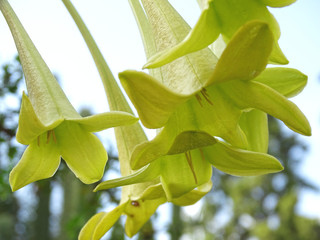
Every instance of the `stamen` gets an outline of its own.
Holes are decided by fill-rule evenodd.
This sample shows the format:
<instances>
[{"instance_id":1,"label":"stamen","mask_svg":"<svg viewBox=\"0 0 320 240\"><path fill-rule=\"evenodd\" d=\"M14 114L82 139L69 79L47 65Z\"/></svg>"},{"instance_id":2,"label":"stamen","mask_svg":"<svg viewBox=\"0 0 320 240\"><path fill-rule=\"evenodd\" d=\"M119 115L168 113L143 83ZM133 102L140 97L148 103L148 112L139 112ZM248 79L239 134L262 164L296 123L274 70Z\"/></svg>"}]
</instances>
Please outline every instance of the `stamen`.
<instances>
[{"instance_id":1,"label":"stamen","mask_svg":"<svg viewBox=\"0 0 320 240\"><path fill-rule=\"evenodd\" d=\"M203 106L201 102L202 101L201 97L197 94L195 96L199 103L202 108Z\"/></svg>"},{"instance_id":2,"label":"stamen","mask_svg":"<svg viewBox=\"0 0 320 240\"><path fill-rule=\"evenodd\" d=\"M201 148L199 148L200 154L203 161L205 161L205 159L203 151Z\"/></svg>"},{"instance_id":3,"label":"stamen","mask_svg":"<svg viewBox=\"0 0 320 240\"><path fill-rule=\"evenodd\" d=\"M48 144L50 141L51 135L52 137L52 138L55 144L56 142L57 144L57 140L55 135L54 130L49 130L47 133L47 139L46 143Z\"/></svg>"},{"instance_id":4,"label":"stamen","mask_svg":"<svg viewBox=\"0 0 320 240\"><path fill-rule=\"evenodd\" d=\"M47 139L46 144L48 144L50 140L51 131L50 129L47 133Z\"/></svg>"},{"instance_id":5,"label":"stamen","mask_svg":"<svg viewBox=\"0 0 320 240\"><path fill-rule=\"evenodd\" d=\"M191 170L196 184L198 184L197 177L192 163L192 159L191 152L189 151L187 152L185 152L186 158L189 166Z\"/></svg>"},{"instance_id":6,"label":"stamen","mask_svg":"<svg viewBox=\"0 0 320 240\"><path fill-rule=\"evenodd\" d=\"M204 87L201 91L202 96L204 97L207 102L211 105L213 105L212 101L209 99L209 96L206 89Z\"/></svg>"},{"instance_id":7,"label":"stamen","mask_svg":"<svg viewBox=\"0 0 320 240\"><path fill-rule=\"evenodd\" d=\"M57 141L54 130L52 130L52 135L54 143L57 143Z\"/></svg>"}]
</instances>

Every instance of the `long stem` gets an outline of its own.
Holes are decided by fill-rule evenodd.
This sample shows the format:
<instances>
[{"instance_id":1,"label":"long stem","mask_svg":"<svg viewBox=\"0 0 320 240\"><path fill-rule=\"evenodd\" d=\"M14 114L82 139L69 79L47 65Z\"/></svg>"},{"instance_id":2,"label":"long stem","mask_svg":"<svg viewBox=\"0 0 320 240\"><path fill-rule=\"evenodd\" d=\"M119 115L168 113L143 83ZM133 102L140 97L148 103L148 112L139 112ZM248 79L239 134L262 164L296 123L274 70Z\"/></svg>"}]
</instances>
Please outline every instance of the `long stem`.
<instances>
[{"instance_id":1,"label":"long stem","mask_svg":"<svg viewBox=\"0 0 320 240\"><path fill-rule=\"evenodd\" d=\"M69 0L62 0L67 9L74 20L84 39L89 49L94 60L104 86L105 91L108 99L110 110L123 111L133 113L129 105L117 83L110 69L102 55L98 47L88 29L81 18L77 11ZM133 150L135 146L147 140L147 138L142 128L138 122L134 125L128 126L115 128L115 132L117 143L122 176L123 175L128 175L132 173L129 163L129 159Z\"/></svg>"}]
</instances>

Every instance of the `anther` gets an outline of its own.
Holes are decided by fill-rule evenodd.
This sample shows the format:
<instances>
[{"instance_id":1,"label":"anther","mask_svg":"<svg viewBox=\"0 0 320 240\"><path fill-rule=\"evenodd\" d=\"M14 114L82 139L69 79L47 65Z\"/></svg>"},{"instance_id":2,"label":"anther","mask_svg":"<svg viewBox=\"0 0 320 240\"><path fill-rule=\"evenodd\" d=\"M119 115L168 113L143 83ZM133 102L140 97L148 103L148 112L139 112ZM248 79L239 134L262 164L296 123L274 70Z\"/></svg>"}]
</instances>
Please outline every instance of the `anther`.
<instances>
[{"instance_id":1,"label":"anther","mask_svg":"<svg viewBox=\"0 0 320 240\"><path fill-rule=\"evenodd\" d=\"M213 105L213 104L209 98L209 96L206 89L204 87L201 91L202 96L204 97L207 102L211 105Z\"/></svg>"},{"instance_id":2,"label":"anther","mask_svg":"<svg viewBox=\"0 0 320 240\"><path fill-rule=\"evenodd\" d=\"M201 107L203 107L202 102L202 101L201 97L197 94L195 96Z\"/></svg>"}]
</instances>

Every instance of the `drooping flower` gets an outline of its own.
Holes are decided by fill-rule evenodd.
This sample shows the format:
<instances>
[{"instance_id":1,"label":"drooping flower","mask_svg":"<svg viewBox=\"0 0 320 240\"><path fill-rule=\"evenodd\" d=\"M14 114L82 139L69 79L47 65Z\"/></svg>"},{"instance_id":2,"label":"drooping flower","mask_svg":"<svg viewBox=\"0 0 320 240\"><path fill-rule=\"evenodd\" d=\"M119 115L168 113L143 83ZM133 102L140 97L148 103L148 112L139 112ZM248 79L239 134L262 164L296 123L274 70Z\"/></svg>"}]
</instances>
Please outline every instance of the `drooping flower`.
<instances>
[{"instance_id":1,"label":"drooping flower","mask_svg":"<svg viewBox=\"0 0 320 240\"><path fill-rule=\"evenodd\" d=\"M251 0L244 0L240 1L236 0L197 0L202 8L202 12L195 26L184 39L172 47L159 52L150 58L145 66L147 68L152 68L159 67L189 53L205 48L216 40L221 33L225 42L229 42L232 37L243 24L253 20L259 20L267 23L271 31L274 38L272 52L270 56L270 61L279 64L287 64L288 61L282 52L278 44L278 40L280 37L280 29L276 20L266 6L277 7L284 7L296 1L294 0L271 1Z\"/></svg>"},{"instance_id":2,"label":"drooping flower","mask_svg":"<svg viewBox=\"0 0 320 240\"><path fill-rule=\"evenodd\" d=\"M126 178L131 178L136 175L140 180L138 184L123 187L121 201L118 207L108 213L98 213L91 218L83 228L78 239L100 239L118 219L122 213L127 216L125 231L128 236L132 236L137 233L142 226L150 217L154 213L158 206L169 200L165 189L167 185L158 177L160 172L166 171L168 176L176 174L170 166L176 161L166 161L166 166L161 167L155 163L147 167L137 171L133 171L130 167L130 156L135 146L147 141L145 134L140 125L137 123L134 125L116 128L115 131L118 149L120 165L120 170L123 177L121 181L127 181ZM105 88L109 103L110 109L125 111L132 114L130 107L118 86L109 68L101 54L91 35L74 7L69 0L62 0L76 23L84 38L90 50L95 61ZM183 193L177 194L170 198L173 203L181 205L189 205L194 203L211 190L212 184L210 180L211 166L202 173L208 181L204 184L200 185L203 180L199 177L199 184L195 185L194 181L192 176L192 186L188 186L190 181L185 181L188 176L192 175L189 168L183 167L181 173L187 172L183 181L177 182L175 178L168 183L180 186L179 190L183 189ZM108 183L108 187L114 187L116 183L119 186L117 179ZM106 188L105 181L104 184L99 185L95 190L101 190ZM210 174L203 174L208 171ZM186 162L184 158L183 165Z\"/></svg>"},{"instance_id":3,"label":"drooping flower","mask_svg":"<svg viewBox=\"0 0 320 240\"><path fill-rule=\"evenodd\" d=\"M210 50L206 49L190 54L160 68L161 79L157 79L145 73L136 71L126 71L119 74L121 82L132 102L135 106L142 122L148 128L163 128L153 140L137 146L132 154L131 165L133 169L137 169L167 154L182 153L177 150L173 150L172 145L180 146L173 149L183 149L187 151L212 145L216 140L211 136L217 136L222 138L233 146L251 150L256 148L265 149L266 143L261 147L250 147L257 136L250 141L240 126L241 122L250 123L241 119L243 113L255 109L268 113L280 119L293 130L306 135L310 135L310 127L308 121L295 104L286 99L281 93L284 89L291 89L301 90L306 82L306 77L298 71L286 68L270 69L265 69L273 46L273 34L268 25L260 21L253 21L242 26L230 41L218 61ZM136 14L142 33L151 33L145 30L147 20L153 26L154 44L144 36L147 52L152 53L152 44L159 46L158 49L169 47L181 38L188 30L185 23L166 0L154 1L142 0L148 17L144 16L143 10ZM198 132L197 136L199 140L188 143L188 133ZM280 83L272 85L267 79L276 79ZM259 116L261 122L266 118ZM262 125L265 126L266 122L251 127ZM264 135L262 141L266 142ZM263 134L267 135L266 130Z\"/></svg>"},{"instance_id":4,"label":"drooping flower","mask_svg":"<svg viewBox=\"0 0 320 240\"><path fill-rule=\"evenodd\" d=\"M69 167L82 182L89 184L97 181L102 178L107 160L107 154L102 144L99 140L92 132L100 131L107 128L124 125L132 124L138 120L131 114L120 112L112 112L99 114L87 117L81 117L73 107L40 55L9 4L6 0L0 0L0 8L9 26L16 44L25 76L29 97L24 93L22 99L17 136L17 141L28 146L21 159L11 172L9 179L12 190L14 191L32 182L42 179L51 177L56 171L60 163L61 155Z\"/></svg>"}]
</instances>

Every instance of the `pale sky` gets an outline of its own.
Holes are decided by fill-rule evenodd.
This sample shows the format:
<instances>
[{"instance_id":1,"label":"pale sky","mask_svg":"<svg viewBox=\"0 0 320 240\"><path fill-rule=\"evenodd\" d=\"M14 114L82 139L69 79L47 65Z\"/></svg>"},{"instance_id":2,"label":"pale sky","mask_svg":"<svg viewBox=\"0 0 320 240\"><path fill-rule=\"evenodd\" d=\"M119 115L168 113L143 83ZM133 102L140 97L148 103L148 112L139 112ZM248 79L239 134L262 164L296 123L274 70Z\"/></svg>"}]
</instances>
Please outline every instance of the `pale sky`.
<instances>
[{"instance_id":1,"label":"pale sky","mask_svg":"<svg viewBox=\"0 0 320 240\"><path fill-rule=\"evenodd\" d=\"M102 112L108 110L105 94L97 71L85 44L73 21L60 0L10 0L11 4L50 69L59 76L63 89L75 107L87 106L93 108L95 112ZM292 99L303 111L311 123L313 136L300 138L310 144L310 150L302 165L301 175L312 181L320 188L320 163L319 159L320 151L319 143L320 139L320 87L319 83L320 69L320 0L299 0L294 4L285 8L271 9L280 24L282 34L280 40L280 45L290 62L289 67L296 68L309 76L308 85L299 96ZM99 46L116 78L118 72L128 69L140 70L145 61L144 52L136 24L127 0L108 1L102 0L78 0L73 2L86 23ZM16 49L10 33L4 19L0 13L0 63L12 60L16 53ZM171 2L190 25L194 25L200 13L196 0L171 0ZM309 216L320 218L320 195L304 191L301 196L303 200L298 211ZM112 131L109 131L110 141L113 141Z\"/></svg>"}]
</instances>

